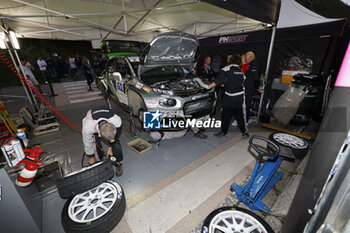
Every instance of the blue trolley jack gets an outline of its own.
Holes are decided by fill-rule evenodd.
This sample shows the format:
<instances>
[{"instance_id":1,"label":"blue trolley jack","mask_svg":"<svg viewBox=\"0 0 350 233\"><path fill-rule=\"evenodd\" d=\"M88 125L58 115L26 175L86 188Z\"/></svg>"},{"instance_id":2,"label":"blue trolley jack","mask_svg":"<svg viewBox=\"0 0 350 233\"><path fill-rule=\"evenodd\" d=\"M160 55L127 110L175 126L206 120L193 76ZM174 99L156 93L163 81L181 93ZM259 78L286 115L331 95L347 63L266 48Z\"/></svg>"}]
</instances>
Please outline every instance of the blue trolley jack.
<instances>
[{"instance_id":1,"label":"blue trolley jack","mask_svg":"<svg viewBox=\"0 0 350 233\"><path fill-rule=\"evenodd\" d=\"M274 143L266 138L259 136L252 136L249 140L250 145L258 154L257 161L254 168L251 178L247 185L242 187L235 183L231 184L231 190L235 191L237 198L251 209L254 210L259 210L267 214L271 209L263 203L262 200L263 198L280 178L284 175L277 170L281 163L282 159L279 155L280 147ZM253 142L255 140L261 140L267 142L269 146L273 152L269 153L263 150L257 145ZM268 157L266 161L261 165L263 157Z\"/></svg>"}]
</instances>

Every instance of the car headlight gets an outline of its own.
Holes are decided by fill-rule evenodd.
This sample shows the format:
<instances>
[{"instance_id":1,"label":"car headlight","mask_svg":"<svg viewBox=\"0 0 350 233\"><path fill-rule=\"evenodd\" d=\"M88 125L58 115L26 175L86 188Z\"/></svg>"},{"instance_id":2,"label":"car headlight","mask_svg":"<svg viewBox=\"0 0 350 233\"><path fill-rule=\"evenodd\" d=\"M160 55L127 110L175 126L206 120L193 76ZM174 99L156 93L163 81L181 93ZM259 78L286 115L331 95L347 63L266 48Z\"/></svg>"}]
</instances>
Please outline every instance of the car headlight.
<instances>
[{"instance_id":1,"label":"car headlight","mask_svg":"<svg viewBox=\"0 0 350 233\"><path fill-rule=\"evenodd\" d=\"M160 98L158 102L160 106L165 107L171 107L176 106L176 99L170 98Z\"/></svg>"}]
</instances>

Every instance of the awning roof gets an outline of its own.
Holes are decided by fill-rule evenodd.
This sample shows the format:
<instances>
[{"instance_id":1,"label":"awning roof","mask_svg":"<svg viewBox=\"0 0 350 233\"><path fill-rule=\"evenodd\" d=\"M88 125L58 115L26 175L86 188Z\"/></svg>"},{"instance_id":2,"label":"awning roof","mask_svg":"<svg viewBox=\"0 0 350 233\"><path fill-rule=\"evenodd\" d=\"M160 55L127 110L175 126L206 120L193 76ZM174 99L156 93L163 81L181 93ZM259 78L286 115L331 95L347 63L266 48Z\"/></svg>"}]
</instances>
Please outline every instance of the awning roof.
<instances>
[{"instance_id":1,"label":"awning roof","mask_svg":"<svg viewBox=\"0 0 350 233\"><path fill-rule=\"evenodd\" d=\"M295 1L296 0L281 0L280 16L277 24L277 28L286 28L290 27L310 25L314 24L325 23L335 21L341 19L332 19L326 18L311 11Z\"/></svg>"},{"instance_id":2,"label":"awning roof","mask_svg":"<svg viewBox=\"0 0 350 233\"><path fill-rule=\"evenodd\" d=\"M263 23L272 23L276 21L279 4L279 0L214 0L205 0L201 2L194 0L12 0L0 1L0 16L11 28L24 37L50 39L82 40L96 40L100 41L108 35L108 39L136 40L141 41L149 41L157 34L170 31L179 31L197 35L199 37L204 37L230 33L263 29Z\"/></svg>"}]
</instances>

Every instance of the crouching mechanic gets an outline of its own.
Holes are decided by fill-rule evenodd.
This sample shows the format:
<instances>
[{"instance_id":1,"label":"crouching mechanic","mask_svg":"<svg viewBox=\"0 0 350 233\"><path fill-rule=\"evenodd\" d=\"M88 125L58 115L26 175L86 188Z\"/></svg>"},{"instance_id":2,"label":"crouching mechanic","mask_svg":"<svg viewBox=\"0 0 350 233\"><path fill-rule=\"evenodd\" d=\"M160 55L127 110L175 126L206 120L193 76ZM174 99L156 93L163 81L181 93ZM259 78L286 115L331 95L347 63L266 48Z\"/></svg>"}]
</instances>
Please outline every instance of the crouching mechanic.
<instances>
[{"instance_id":1,"label":"crouching mechanic","mask_svg":"<svg viewBox=\"0 0 350 233\"><path fill-rule=\"evenodd\" d=\"M87 115L83 120L82 134L83 136L84 150L88 158L88 162L91 166L93 164L98 160L102 160L105 155L104 154L101 142L102 141L109 146L106 154L107 158L111 159L116 167L116 176L121 176L123 172L122 165L123 155L121 145L117 137L117 130L122 124L121 118L110 110L103 108L95 107L88 111Z\"/></svg>"}]
</instances>

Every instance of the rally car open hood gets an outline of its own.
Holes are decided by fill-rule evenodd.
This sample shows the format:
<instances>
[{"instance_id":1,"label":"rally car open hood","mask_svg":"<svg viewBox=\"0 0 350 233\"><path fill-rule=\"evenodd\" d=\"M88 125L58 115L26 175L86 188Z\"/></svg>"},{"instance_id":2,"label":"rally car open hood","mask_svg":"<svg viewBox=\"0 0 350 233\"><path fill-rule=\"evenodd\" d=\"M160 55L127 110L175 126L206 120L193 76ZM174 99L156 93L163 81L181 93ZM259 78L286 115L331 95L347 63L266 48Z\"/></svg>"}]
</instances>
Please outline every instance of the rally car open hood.
<instances>
[{"instance_id":1,"label":"rally car open hood","mask_svg":"<svg viewBox=\"0 0 350 233\"><path fill-rule=\"evenodd\" d=\"M139 66L139 74L144 72L155 67L173 65L182 65L188 67L189 69L193 69L195 65L195 58L197 50L199 44L197 38L194 36L189 34L181 33L170 32L159 35L152 40L145 50L141 58L143 64Z\"/></svg>"}]
</instances>

